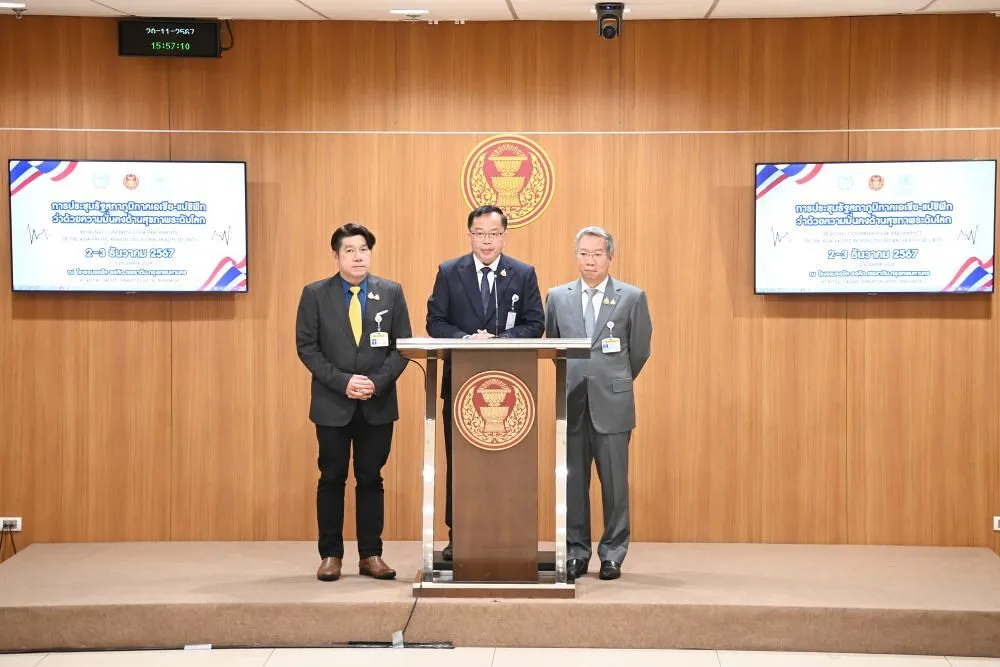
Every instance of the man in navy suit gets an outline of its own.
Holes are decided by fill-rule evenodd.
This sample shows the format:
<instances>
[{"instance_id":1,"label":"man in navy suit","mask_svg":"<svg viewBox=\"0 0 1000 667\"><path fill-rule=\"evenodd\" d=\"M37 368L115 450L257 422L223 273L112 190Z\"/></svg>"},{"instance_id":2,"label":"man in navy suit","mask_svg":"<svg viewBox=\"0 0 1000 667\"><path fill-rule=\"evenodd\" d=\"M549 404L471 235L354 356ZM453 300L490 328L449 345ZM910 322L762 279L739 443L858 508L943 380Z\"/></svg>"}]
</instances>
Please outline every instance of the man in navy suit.
<instances>
[{"instance_id":1,"label":"man in navy suit","mask_svg":"<svg viewBox=\"0 0 1000 667\"><path fill-rule=\"evenodd\" d=\"M509 220L497 206L482 206L469 213L467 224L472 253L445 262L439 266L432 294L428 301L426 326L428 334L435 338L541 338L544 332L545 320L542 300L534 267L502 254ZM442 416L445 437L446 465L446 502L445 519L449 529L449 542L443 553L445 560L452 560L452 394L450 364L446 361L443 372L441 397L444 401Z\"/></svg>"}]
</instances>

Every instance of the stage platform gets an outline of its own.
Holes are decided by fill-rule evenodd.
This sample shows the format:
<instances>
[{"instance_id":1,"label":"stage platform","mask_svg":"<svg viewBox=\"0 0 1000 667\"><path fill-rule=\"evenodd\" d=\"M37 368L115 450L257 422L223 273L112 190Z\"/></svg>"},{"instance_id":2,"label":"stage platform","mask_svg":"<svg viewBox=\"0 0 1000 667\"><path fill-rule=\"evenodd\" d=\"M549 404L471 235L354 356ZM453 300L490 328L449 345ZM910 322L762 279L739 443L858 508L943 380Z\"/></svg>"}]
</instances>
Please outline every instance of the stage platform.
<instances>
[{"instance_id":1,"label":"stage platform","mask_svg":"<svg viewBox=\"0 0 1000 667\"><path fill-rule=\"evenodd\" d=\"M738 544L637 544L632 545L621 580L606 582L596 579L597 560L591 562L592 573L578 581L575 600L418 599L406 634L407 643L451 642L456 646L665 648L909 654L1000 657L1000 558L988 549ZM166 542L97 544L34 544L0 565L0 652L21 650L171 648L204 643L219 647L289 647L342 645L348 642L386 642L405 625L414 604L411 587L420 562L418 542L387 542L384 557L401 575L394 583L357 576L356 545L349 543L343 579L328 584L315 580L318 557L312 542Z\"/></svg>"}]
</instances>

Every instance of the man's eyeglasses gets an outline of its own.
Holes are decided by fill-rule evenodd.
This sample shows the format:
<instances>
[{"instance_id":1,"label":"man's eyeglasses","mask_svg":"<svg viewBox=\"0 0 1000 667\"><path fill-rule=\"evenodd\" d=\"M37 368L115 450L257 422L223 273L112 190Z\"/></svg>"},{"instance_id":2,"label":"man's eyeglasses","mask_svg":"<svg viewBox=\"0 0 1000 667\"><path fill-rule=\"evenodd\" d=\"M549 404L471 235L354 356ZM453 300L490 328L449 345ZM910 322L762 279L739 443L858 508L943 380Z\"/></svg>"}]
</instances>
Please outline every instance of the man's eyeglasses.
<instances>
[{"instance_id":1,"label":"man's eyeglasses","mask_svg":"<svg viewBox=\"0 0 1000 667\"><path fill-rule=\"evenodd\" d=\"M471 231L470 235L480 241L484 241L488 239L494 241L499 239L503 236L505 232L493 232Z\"/></svg>"}]
</instances>

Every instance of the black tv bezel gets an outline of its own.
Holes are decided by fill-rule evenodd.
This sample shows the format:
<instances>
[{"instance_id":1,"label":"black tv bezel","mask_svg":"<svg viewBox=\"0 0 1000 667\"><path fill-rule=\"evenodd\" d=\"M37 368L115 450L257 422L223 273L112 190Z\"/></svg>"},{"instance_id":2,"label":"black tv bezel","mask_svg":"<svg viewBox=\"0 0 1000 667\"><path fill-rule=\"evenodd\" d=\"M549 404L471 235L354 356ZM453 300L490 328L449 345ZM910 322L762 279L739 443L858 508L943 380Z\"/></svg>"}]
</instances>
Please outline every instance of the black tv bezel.
<instances>
[{"instance_id":1,"label":"black tv bezel","mask_svg":"<svg viewBox=\"0 0 1000 667\"><path fill-rule=\"evenodd\" d=\"M10 157L8 161L6 184L6 191L8 207L8 221L10 245L10 264L11 292L17 294L116 295L246 295L250 293L251 283L250 277L249 192L246 161L236 160L172 160L138 159L122 160L116 159L54 158L38 158ZM14 225L10 184L11 165L21 161L39 162L44 161L69 161L92 164L127 164L132 163L157 164L242 164L244 177L244 236L246 240L247 262L247 284L245 289L237 291L211 290L130 290L116 289L102 290L80 289L17 289L14 282Z\"/></svg>"},{"instance_id":2,"label":"black tv bezel","mask_svg":"<svg viewBox=\"0 0 1000 667\"><path fill-rule=\"evenodd\" d=\"M896 291L874 291L868 290L834 291L805 290L795 291L759 291L757 266L758 220L757 200L754 196L753 231L753 273L754 295L771 297L792 296L915 296L992 296L996 289L995 280L989 291L930 291L918 290ZM887 160L783 161L759 161L754 163L754 180L755 184L758 168L763 165L790 164L854 165L865 164L882 164L886 165L905 164L949 163L992 163L994 170L993 211L993 257L996 257L997 231L997 158L950 158L943 159ZM994 258L994 275L996 274Z\"/></svg>"}]
</instances>

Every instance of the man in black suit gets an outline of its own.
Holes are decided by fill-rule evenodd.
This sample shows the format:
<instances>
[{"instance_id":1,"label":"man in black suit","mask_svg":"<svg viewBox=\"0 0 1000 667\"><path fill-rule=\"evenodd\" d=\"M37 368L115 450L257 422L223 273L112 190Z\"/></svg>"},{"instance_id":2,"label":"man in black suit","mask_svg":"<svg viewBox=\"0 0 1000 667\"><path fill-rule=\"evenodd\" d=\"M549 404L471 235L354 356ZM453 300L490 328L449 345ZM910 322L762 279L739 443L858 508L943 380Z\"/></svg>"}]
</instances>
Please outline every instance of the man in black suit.
<instances>
[{"instance_id":1,"label":"man in black suit","mask_svg":"<svg viewBox=\"0 0 1000 667\"><path fill-rule=\"evenodd\" d=\"M335 230L330 243L339 269L337 274L304 287L297 313L296 334L298 356L312 374L310 419L315 423L319 447L318 464L320 471L317 493L318 544L321 561L316 577L323 581L335 581L342 575L344 495L352 444L356 485L356 522L361 574L378 579L393 579L396 573L382 560L382 534L384 518L384 494L381 470L389 457L394 423L398 418L395 384L407 364L395 348L395 339L411 337L411 324L401 285L368 273L376 237L362 225L349 224Z\"/></svg>"},{"instance_id":2,"label":"man in black suit","mask_svg":"<svg viewBox=\"0 0 1000 667\"><path fill-rule=\"evenodd\" d=\"M506 215L497 206L482 206L468 214L467 226L472 253L445 262L439 266L432 294L428 301L426 326L429 336L437 338L541 338L545 325L543 305L534 267L502 254L508 223ZM449 542L443 553L445 560L452 560L452 408L450 364L445 361L442 380L443 418L446 459L446 502L445 519L449 529Z\"/></svg>"}]
</instances>

